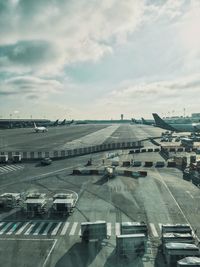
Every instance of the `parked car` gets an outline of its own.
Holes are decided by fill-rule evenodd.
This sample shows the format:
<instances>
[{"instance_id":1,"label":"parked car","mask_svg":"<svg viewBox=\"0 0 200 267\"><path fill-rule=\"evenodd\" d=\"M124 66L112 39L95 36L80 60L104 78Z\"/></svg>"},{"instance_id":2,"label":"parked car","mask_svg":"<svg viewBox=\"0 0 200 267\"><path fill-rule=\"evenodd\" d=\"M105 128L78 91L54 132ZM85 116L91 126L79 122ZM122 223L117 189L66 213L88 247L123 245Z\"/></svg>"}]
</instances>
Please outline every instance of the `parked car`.
<instances>
[{"instance_id":1,"label":"parked car","mask_svg":"<svg viewBox=\"0 0 200 267\"><path fill-rule=\"evenodd\" d=\"M41 165L45 165L43 166L48 165L52 164L52 160L49 158L45 158L41 160Z\"/></svg>"}]
</instances>

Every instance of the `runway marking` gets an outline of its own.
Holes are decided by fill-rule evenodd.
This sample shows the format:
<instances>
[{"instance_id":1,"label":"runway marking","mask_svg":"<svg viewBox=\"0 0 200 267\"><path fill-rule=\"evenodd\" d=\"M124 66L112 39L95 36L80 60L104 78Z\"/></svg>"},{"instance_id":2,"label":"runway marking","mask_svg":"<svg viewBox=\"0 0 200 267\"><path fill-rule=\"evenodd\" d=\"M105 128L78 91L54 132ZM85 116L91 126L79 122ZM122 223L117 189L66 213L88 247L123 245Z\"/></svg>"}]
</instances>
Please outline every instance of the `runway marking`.
<instances>
[{"instance_id":1,"label":"runway marking","mask_svg":"<svg viewBox=\"0 0 200 267\"><path fill-rule=\"evenodd\" d=\"M44 262L42 266L43 267L45 267L52 252L57 242L57 239L55 239L53 244Z\"/></svg>"},{"instance_id":2,"label":"runway marking","mask_svg":"<svg viewBox=\"0 0 200 267\"><path fill-rule=\"evenodd\" d=\"M1 174L15 171L22 170L24 167L24 165L20 166L14 165L8 165L0 167L0 170Z\"/></svg>"},{"instance_id":3,"label":"runway marking","mask_svg":"<svg viewBox=\"0 0 200 267\"><path fill-rule=\"evenodd\" d=\"M62 231L61 231L60 235L65 235L67 230L69 226L69 222L66 222L64 226L63 227Z\"/></svg>"},{"instance_id":4,"label":"runway marking","mask_svg":"<svg viewBox=\"0 0 200 267\"><path fill-rule=\"evenodd\" d=\"M159 236L154 224L153 223L149 223L151 231L154 237L158 237Z\"/></svg>"},{"instance_id":5,"label":"runway marking","mask_svg":"<svg viewBox=\"0 0 200 267\"><path fill-rule=\"evenodd\" d=\"M111 223L107 223L107 235L110 236L111 236L112 232Z\"/></svg>"},{"instance_id":6,"label":"runway marking","mask_svg":"<svg viewBox=\"0 0 200 267\"><path fill-rule=\"evenodd\" d=\"M10 166L6 166L3 168L5 168L12 171L17 170L11 166L13 165Z\"/></svg>"},{"instance_id":7,"label":"runway marking","mask_svg":"<svg viewBox=\"0 0 200 267\"><path fill-rule=\"evenodd\" d=\"M172 193L162 177L158 171L157 172L160 177L162 182L168 191L174 201L182 214L185 220L191 227L193 231L194 233L194 231L190 223L184 213L180 206L174 197ZM198 242L200 242L199 238L197 237Z\"/></svg>"},{"instance_id":8,"label":"runway marking","mask_svg":"<svg viewBox=\"0 0 200 267\"><path fill-rule=\"evenodd\" d=\"M78 222L74 222L74 223L69 234L71 236L75 234L76 228L78 226Z\"/></svg>"},{"instance_id":9,"label":"runway marking","mask_svg":"<svg viewBox=\"0 0 200 267\"><path fill-rule=\"evenodd\" d=\"M120 235L120 223L115 223L115 231L116 235Z\"/></svg>"},{"instance_id":10,"label":"runway marking","mask_svg":"<svg viewBox=\"0 0 200 267\"><path fill-rule=\"evenodd\" d=\"M56 235L59 229L62 224L62 222L58 223L51 233L51 235Z\"/></svg>"},{"instance_id":11,"label":"runway marking","mask_svg":"<svg viewBox=\"0 0 200 267\"><path fill-rule=\"evenodd\" d=\"M28 225L30 223L28 222L27 222L23 224L21 228L20 226L20 229L14 234L16 235L20 235Z\"/></svg>"},{"instance_id":12,"label":"runway marking","mask_svg":"<svg viewBox=\"0 0 200 267\"><path fill-rule=\"evenodd\" d=\"M48 233L48 232L52 226L54 222L50 222L47 226L42 234L43 235L47 235Z\"/></svg>"},{"instance_id":13,"label":"runway marking","mask_svg":"<svg viewBox=\"0 0 200 267\"><path fill-rule=\"evenodd\" d=\"M193 200L194 199L193 195L189 192L191 191L186 191L190 196Z\"/></svg>"},{"instance_id":14,"label":"runway marking","mask_svg":"<svg viewBox=\"0 0 200 267\"><path fill-rule=\"evenodd\" d=\"M44 226L45 222L43 222L39 224L38 228L34 231L33 235L38 235L43 226Z\"/></svg>"},{"instance_id":15,"label":"runway marking","mask_svg":"<svg viewBox=\"0 0 200 267\"><path fill-rule=\"evenodd\" d=\"M24 234L25 235L29 235L31 232L33 228L36 224L36 222L32 222L30 226L26 231Z\"/></svg>"},{"instance_id":16,"label":"runway marking","mask_svg":"<svg viewBox=\"0 0 200 267\"><path fill-rule=\"evenodd\" d=\"M11 222L7 224L1 229L0 234L1 235L8 229L10 225L12 225L13 222Z\"/></svg>"},{"instance_id":17,"label":"runway marking","mask_svg":"<svg viewBox=\"0 0 200 267\"><path fill-rule=\"evenodd\" d=\"M22 222L17 222L19 223L14 223L14 224L10 230L5 234L10 235L17 229L17 228L21 223Z\"/></svg>"}]
</instances>

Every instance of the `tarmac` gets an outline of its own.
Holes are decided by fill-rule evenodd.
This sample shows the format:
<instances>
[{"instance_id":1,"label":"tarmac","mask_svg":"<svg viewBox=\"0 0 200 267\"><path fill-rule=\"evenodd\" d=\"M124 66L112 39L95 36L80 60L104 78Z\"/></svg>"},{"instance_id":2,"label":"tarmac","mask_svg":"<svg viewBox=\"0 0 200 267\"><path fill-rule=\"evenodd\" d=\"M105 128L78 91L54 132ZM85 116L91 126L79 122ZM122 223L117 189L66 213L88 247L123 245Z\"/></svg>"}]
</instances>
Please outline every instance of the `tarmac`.
<instances>
[{"instance_id":1,"label":"tarmac","mask_svg":"<svg viewBox=\"0 0 200 267\"><path fill-rule=\"evenodd\" d=\"M1 265L7 267L13 266L18 267L24 266L29 267L39 266L44 267L103 267L120 267L124 266L145 267L166 267L160 249L161 239L161 224L172 223L189 223L200 238L200 190L191 183L182 179L182 172L175 168L161 168L129 167L128 170L147 170L147 176L138 178L128 177L117 175L112 179L107 179L100 175L71 175L73 168L83 168L91 156L93 169L111 164L107 158L108 152L103 152L55 161L51 165L43 167L36 163L23 163L10 166L10 171L0 173L0 193L11 192L37 192L46 193L48 197L52 197L55 193L73 191L77 193L79 197L76 207L71 216L54 218L50 216L46 218L38 217L30 219L20 213L19 209L8 211L1 210L0 217L0 255ZM149 126L135 125L117 125L101 126L73 126L55 129L51 128L47 134L41 134L29 133L30 129L22 129L6 130L0 133L1 137L10 142L9 147L22 148L26 149L29 143L30 149L37 149L45 140L45 148L54 147L53 140L62 146L73 140L86 138L94 132L99 136L98 131L105 130L111 137L105 136L105 140L97 137L97 142L108 142L115 137L120 140L135 138L139 140L159 135L163 130ZM149 231L147 251L142 258L130 259L120 258L116 253L116 237L119 233L119 226L121 222L132 222L134 221L143 221L147 224ZM91 221L104 220L111 226L111 238L98 244L93 242L86 244L82 243L79 236L81 222ZM119 161L130 159L154 162L164 160L158 152L150 152L131 155L128 150L118 150ZM22 138L22 134L16 137L16 133L24 133ZM81 129L85 129L85 134L81 133ZM152 145L148 140L146 145ZM6 138L6 132L10 133ZM58 133L59 129L63 132Z\"/></svg>"}]
</instances>

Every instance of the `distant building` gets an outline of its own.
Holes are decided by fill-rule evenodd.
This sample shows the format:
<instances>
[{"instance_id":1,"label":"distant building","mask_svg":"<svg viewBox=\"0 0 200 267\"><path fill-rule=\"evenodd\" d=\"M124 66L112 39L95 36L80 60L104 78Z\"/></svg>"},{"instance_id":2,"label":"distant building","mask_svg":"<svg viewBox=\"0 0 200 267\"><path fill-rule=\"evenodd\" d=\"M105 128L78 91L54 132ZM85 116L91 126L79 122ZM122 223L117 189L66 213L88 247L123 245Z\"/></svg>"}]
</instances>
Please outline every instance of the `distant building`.
<instances>
[{"instance_id":1,"label":"distant building","mask_svg":"<svg viewBox=\"0 0 200 267\"><path fill-rule=\"evenodd\" d=\"M121 120L125 119L124 118L124 114L121 114Z\"/></svg>"},{"instance_id":2,"label":"distant building","mask_svg":"<svg viewBox=\"0 0 200 267\"><path fill-rule=\"evenodd\" d=\"M200 118L200 113L192 113L192 118Z\"/></svg>"}]
</instances>

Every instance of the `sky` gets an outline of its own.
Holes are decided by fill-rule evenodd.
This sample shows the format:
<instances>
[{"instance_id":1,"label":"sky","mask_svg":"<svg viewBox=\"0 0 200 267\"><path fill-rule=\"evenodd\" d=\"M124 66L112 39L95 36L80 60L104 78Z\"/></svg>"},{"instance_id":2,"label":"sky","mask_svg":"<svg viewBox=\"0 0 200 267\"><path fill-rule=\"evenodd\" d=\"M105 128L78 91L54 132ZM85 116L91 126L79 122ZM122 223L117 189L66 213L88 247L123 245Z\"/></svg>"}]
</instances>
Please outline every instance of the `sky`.
<instances>
[{"instance_id":1,"label":"sky","mask_svg":"<svg viewBox=\"0 0 200 267\"><path fill-rule=\"evenodd\" d=\"M200 0L56 0L0 0L0 118L22 118L77 119L120 119L120 114L124 114L125 119L146 117L151 118L151 113L156 112L162 116L183 115L185 110L186 115L196 112L200 112Z\"/></svg>"}]
</instances>

